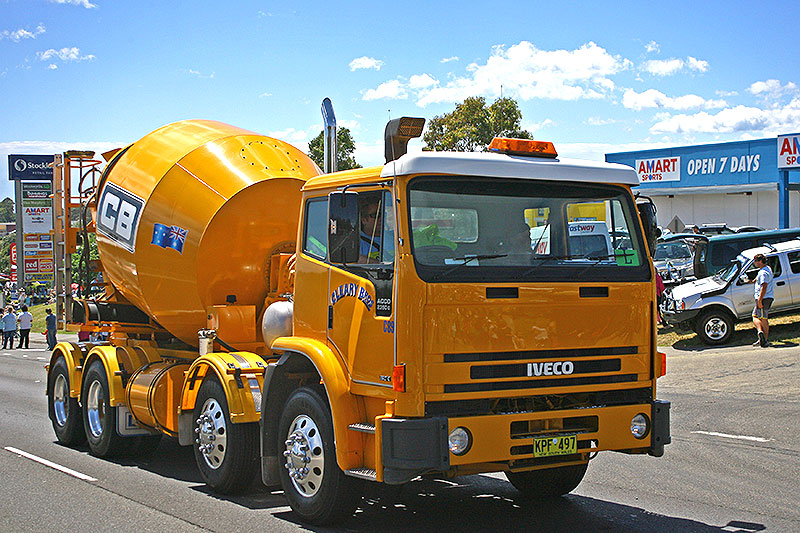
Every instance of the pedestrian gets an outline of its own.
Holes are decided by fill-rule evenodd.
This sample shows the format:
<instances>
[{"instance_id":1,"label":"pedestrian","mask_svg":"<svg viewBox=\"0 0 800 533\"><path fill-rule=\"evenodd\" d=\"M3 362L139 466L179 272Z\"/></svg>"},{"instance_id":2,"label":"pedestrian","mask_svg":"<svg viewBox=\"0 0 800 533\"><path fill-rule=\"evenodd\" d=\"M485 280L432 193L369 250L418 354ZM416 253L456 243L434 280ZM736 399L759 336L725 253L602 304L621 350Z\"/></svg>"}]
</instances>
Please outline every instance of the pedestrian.
<instances>
[{"instance_id":1,"label":"pedestrian","mask_svg":"<svg viewBox=\"0 0 800 533\"><path fill-rule=\"evenodd\" d=\"M7 345L9 349L14 349L14 336L16 332L17 324L17 317L14 313L12 307L8 306L5 313L2 317L3 333L3 344L2 349L6 349Z\"/></svg>"},{"instance_id":2,"label":"pedestrian","mask_svg":"<svg viewBox=\"0 0 800 533\"><path fill-rule=\"evenodd\" d=\"M773 273L771 269L767 264L766 257L762 254L756 254L754 257L754 264L759 270L754 280L754 293L755 305L752 315L754 324L756 328L758 337L753 346L767 347L770 345L768 339L769 334L768 313L774 299L774 290Z\"/></svg>"},{"instance_id":3,"label":"pedestrian","mask_svg":"<svg viewBox=\"0 0 800 533\"><path fill-rule=\"evenodd\" d=\"M21 305L22 312L18 317L19 329L20 337L18 347L28 349L29 347L29 336L32 325L33 318L31 313L28 310L27 305Z\"/></svg>"},{"instance_id":4,"label":"pedestrian","mask_svg":"<svg viewBox=\"0 0 800 533\"><path fill-rule=\"evenodd\" d=\"M46 308L46 335L48 347L48 350L53 350L57 344L56 333L57 325L56 320L56 316L52 312L51 308Z\"/></svg>"}]
</instances>

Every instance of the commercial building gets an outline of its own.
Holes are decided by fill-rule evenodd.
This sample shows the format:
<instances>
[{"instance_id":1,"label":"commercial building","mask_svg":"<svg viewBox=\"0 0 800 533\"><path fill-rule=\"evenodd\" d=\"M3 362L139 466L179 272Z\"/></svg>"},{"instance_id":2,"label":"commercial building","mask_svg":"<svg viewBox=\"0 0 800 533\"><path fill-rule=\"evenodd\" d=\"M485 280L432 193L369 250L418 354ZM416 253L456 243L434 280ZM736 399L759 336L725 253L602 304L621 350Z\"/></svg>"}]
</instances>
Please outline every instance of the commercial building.
<instances>
[{"instance_id":1,"label":"commercial building","mask_svg":"<svg viewBox=\"0 0 800 533\"><path fill-rule=\"evenodd\" d=\"M665 226L679 218L679 232L683 225L724 222L731 226L757 226L767 229L800 226L800 133L765 139L606 154L606 161L628 165L636 169L640 180L638 192L653 199L657 207L659 222Z\"/></svg>"}]
</instances>

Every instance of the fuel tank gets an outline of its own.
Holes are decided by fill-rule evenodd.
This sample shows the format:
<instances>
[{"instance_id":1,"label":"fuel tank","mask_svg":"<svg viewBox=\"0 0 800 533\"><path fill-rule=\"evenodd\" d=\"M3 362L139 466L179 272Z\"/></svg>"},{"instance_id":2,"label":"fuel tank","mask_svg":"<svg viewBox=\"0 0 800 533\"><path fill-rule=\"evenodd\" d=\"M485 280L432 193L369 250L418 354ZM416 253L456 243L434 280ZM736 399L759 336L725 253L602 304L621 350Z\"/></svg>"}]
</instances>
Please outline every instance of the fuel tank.
<instances>
[{"instance_id":1,"label":"fuel tank","mask_svg":"<svg viewBox=\"0 0 800 533\"><path fill-rule=\"evenodd\" d=\"M302 187L306 180L321 173L314 161L290 144L216 121L192 120L169 124L149 134L112 157L98 187L98 199L95 217L99 255L106 279L123 296L184 342L197 345L197 332L206 326L206 308L231 302L256 306L257 316L261 314L268 286L267 271L272 253L295 251Z\"/></svg>"}]
</instances>

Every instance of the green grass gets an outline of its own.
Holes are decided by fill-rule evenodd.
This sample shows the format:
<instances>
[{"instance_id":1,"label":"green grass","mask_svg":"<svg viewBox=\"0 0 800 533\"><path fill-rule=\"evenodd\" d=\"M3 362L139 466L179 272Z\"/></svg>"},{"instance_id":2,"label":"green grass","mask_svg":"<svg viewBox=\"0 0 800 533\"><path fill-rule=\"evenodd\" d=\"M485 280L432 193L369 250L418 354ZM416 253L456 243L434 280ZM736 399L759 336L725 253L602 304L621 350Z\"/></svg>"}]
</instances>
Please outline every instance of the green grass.
<instances>
[{"instance_id":1,"label":"green grass","mask_svg":"<svg viewBox=\"0 0 800 533\"><path fill-rule=\"evenodd\" d=\"M770 329L769 334L769 341L777 346L800 346L800 312L775 316L769 318ZM671 346L678 349L687 349L701 347L707 347L692 330L685 331L673 328L663 328L659 326L658 330L657 345L662 346ZM728 342L722 346L750 346L756 338L756 331L752 321L743 321L735 324L735 330Z\"/></svg>"}]
</instances>

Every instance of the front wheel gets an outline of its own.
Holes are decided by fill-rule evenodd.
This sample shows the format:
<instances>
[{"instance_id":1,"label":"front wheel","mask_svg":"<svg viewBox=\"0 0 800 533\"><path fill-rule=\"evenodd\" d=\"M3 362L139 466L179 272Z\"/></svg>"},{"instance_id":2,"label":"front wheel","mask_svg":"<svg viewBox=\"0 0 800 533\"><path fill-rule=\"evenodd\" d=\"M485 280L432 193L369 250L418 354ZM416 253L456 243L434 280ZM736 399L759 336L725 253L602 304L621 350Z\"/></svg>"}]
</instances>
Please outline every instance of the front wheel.
<instances>
[{"instance_id":1,"label":"front wheel","mask_svg":"<svg viewBox=\"0 0 800 533\"><path fill-rule=\"evenodd\" d=\"M698 318L696 324L696 331L702 342L708 345L716 345L723 344L729 340L733 332L734 328L733 320L730 314L720 310L712 309L701 314Z\"/></svg>"},{"instance_id":2,"label":"front wheel","mask_svg":"<svg viewBox=\"0 0 800 533\"><path fill-rule=\"evenodd\" d=\"M329 406L316 389L302 388L293 392L286 403L278 427L278 449L284 449L285 465L280 470L280 481L291 508L304 522L315 524L331 524L351 516L360 501L363 488L363 480L346 476L338 466L335 448L332 421Z\"/></svg>"},{"instance_id":3,"label":"front wheel","mask_svg":"<svg viewBox=\"0 0 800 533\"><path fill-rule=\"evenodd\" d=\"M87 440L83 429L81 409L77 399L70 396L69 372L64 358L59 358L52 367L48 376L48 410L54 431L59 442L68 446L74 446L82 444Z\"/></svg>"},{"instance_id":4,"label":"front wheel","mask_svg":"<svg viewBox=\"0 0 800 533\"><path fill-rule=\"evenodd\" d=\"M520 472L506 472L506 477L511 484L526 496L539 499L559 497L572 491L580 484L587 470L588 463L540 470Z\"/></svg>"},{"instance_id":5,"label":"front wheel","mask_svg":"<svg viewBox=\"0 0 800 533\"><path fill-rule=\"evenodd\" d=\"M214 378L210 377L203 382L199 391L193 414L195 439L194 454L201 476L208 485L218 493L228 494L238 492L250 486L258 469L258 425L254 423L232 424L230 418L230 414L225 393L221 384Z\"/></svg>"}]
</instances>

